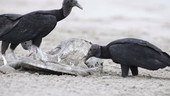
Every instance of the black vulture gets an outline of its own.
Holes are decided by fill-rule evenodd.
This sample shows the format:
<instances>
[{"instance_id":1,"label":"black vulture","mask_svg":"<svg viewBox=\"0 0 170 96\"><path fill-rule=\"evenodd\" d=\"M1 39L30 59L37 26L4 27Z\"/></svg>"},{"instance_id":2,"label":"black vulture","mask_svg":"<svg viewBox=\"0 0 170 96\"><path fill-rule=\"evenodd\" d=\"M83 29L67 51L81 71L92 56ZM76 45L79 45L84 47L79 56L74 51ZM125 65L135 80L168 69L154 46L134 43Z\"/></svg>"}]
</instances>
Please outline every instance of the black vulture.
<instances>
[{"instance_id":1,"label":"black vulture","mask_svg":"<svg viewBox=\"0 0 170 96\"><path fill-rule=\"evenodd\" d=\"M167 53L162 51L162 50L150 43L146 41L138 39L132 38L124 38L126 39L122 39L116 40L112 42L105 46L101 46L96 44L93 44L89 50L89 51L86 58L85 59L85 63L91 57L95 57L103 59L112 59L112 61L121 65L121 66L122 77L126 77L128 76L129 68L132 72L132 74L133 76L138 75L138 67L139 67L150 70L157 70L160 68L165 68L166 66L170 66L170 57Z\"/></svg>"},{"instance_id":2,"label":"black vulture","mask_svg":"<svg viewBox=\"0 0 170 96\"><path fill-rule=\"evenodd\" d=\"M1 30L0 35L0 40L2 40L2 54L4 55L6 50L8 47L9 43L11 43L11 47L15 49L18 44L23 42L31 40L32 42L32 50L33 48L34 52L38 52L41 54L40 59L43 59L44 57L40 49L39 50L40 43L41 45L42 38L49 34L55 27L58 21L59 21L67 17L70 13L73 7L76 6L81 9L83 9L82 8L78 2L76 1L78 0L64 0L63 3L62 7L61 9L51 10L44 10L31 12L27 14L23 15L13 19L13 23L10 23L8 26L4 26ZM6 61L6 60L3 55L3 60Z\"/></svg>"},{"instance_id":3,"label":"black vulture","mask_svg":"<svg viewBox=\"0 0 170 96\"><path fill-rule=\"evenodd\" d=\"M19 19L20 19L21 15L17 14L2 14L4 15L0 15L0 35L4 34L5 33L8 31L10 31L15 25L15 23L16 25ZM9 45L10 44L10 48L12 51L12 55L13 53L14 58L16 58L16 55L14 53L15 47L16 49L16 44L11 43L11 45L9 42L2 41L2 46L0 46L4 48L1 48L1 53L4 60L4 64L7 64L7 62L4 56L5 53ZM27 43L27 46L23 46L25 45L25 42L24 42L20 44L22 45L22 47L26 50L28 50L28 46L29 47Z\"/></svg>"}]
</instances>

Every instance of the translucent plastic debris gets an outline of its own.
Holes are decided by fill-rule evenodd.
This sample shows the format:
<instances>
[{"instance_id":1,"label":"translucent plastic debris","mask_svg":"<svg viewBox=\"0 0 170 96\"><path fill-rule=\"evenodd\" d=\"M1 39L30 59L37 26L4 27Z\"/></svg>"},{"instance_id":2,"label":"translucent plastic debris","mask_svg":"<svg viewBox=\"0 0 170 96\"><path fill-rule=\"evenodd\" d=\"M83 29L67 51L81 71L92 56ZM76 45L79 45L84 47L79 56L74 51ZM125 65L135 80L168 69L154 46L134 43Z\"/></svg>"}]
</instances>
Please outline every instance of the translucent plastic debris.
<instances>
[{"instance_id":1,"label":"translucent plastic debris","mask_svg":"<svg viewBox=\"0 0 170 96\"><path fill-rule=\"evenodd\" d=\"M80 75L85 76L90 74L101 73L103 68L103 62L101 59L95 58L91 58L87 61L88 67L89 65L92 67L88 68L87 66L84 62L85 57L87 54L92 44L91 43L87 41L82 39L78 39L74 38L75 39L71 39L64 41L63 41L55 48L47 52L44 52L44 54L47 58L47 61L43 62L40 60L36 60L31 57L24 57L19 60L13 61L10 62L10 66L15 67L13 68L18 68L18 66L29 69L30 70L39 71L47 73L49 72L56 73L64 73L76 75ZM32 41L29 41L23 44L25 48L30 47L30 42ZM28 43L28 45L27 47L27 43Z\"/></svg>"}]
</instances>

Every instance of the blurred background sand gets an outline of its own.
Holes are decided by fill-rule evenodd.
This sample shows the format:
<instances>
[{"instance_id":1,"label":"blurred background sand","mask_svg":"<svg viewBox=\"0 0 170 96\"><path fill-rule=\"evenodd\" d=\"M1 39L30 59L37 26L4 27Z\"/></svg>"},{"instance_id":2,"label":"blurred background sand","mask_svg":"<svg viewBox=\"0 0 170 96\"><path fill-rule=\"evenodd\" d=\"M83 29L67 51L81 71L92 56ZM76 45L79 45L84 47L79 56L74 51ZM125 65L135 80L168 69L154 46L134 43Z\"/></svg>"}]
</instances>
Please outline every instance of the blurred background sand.
<instances>
[{"instance_id":1,"label":"blurred background sand","mask_svg":"<svg viewBox=\"0 0 170 96\"><path fill-rule=\"evenodd\" d=\"M77 8L73 8L71 14L65 19L58 23L56 28L47 36L43 40L43 42L41 46L42 50L46 51L51 49L58 45L61 41L66 40L70 38L80 38L85 39L94 43L105 45L113 40L130 37L138 38L149 41L149 42L154 44L166 52L170 54L170 1L168 0L79 0L79 3L84 7L83 11ZM104 96L102 95L111 96L170 96L170 74L170 68L167 68L156 71L151 71L140 69L140 75L136 77L132 77L124 78L120 77L120 66L114 63L110 60L105 60L104 69L104 73L100 76L78 77L63 75L64 76L46 75L41 75L26 73L13 73L5 75L0 75L0 92L1 96L31 96L41 96L39 95L48 96L88 96L86 95L95 96ZM62 0L0 0L0 14L10 13L25 14L37 10L45 10L56 9L61 8ZM19 46L16 50L17 55L25 55L25 51Z\"/></svg>"}]
</instances>

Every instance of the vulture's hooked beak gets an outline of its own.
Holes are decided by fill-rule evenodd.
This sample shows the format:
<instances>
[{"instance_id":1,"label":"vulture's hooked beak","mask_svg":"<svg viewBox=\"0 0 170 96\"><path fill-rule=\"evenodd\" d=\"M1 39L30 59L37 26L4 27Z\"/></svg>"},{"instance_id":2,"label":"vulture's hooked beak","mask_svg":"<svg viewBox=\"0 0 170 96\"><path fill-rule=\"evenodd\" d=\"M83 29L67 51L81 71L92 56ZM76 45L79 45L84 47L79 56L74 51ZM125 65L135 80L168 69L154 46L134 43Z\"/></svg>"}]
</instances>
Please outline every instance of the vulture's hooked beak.
<instances>
[{"instance_id":1,"label":"vulture's hooked beak","mask_svg":"<svg viewBox=\"0 0 170 96\"><path fill-rule=\"evenodd\" d=\"M87 64L86 61L91 57L89 56L85 56L84 59L84 63Z\"/></svg>"},{"instance_id":2,"label":"vulture's hooked beak","mask_svg":"<svg viewBox=\"0 0 170 96\"><path fill-rule=\"evenodd\" d=\"M81 9L82 11L83 9L83 8L78 2L74 5L77 7Z\"/></svg>"},{"instance_id":3,"label":"vulture's hooked beak","mask_svg":"<svg viewBox=\"0 0 170 96\"><path fill-rule=\"evenodd\" d=\"M86 64L87 58L87 56L86 56L82 59L84 59L84 64Z\"/></svg>"}]
</instances>

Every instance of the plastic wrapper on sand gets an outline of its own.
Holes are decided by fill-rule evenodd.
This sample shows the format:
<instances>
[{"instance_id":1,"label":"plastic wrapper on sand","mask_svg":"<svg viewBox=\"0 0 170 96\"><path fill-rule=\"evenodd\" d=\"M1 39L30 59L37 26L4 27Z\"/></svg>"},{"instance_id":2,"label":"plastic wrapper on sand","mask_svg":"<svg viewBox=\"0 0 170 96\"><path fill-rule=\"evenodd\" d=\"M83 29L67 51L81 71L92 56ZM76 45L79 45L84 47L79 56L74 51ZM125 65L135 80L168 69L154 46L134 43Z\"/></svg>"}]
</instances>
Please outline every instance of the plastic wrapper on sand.
<instances>
[{"instance_id":1,"label":"plastic wrapper on sand","mask_svg":"<svg viewBox=\"0 0 170 96\"><path fill-rule=\"evenodd\" d=\"M21 67L32 71L41 72L49 74L53 73L54 74L59 74L64 73L68 74L86 76L92 74L99 74L102 72L103 68L103 61L99 59L95 58L91 58L87 61L88 65L91 65L91 68L88 68L86 64L84 64L84 58L87 54L90 47L91 47L91 43L85 40L81 39L72 39L61 42L56 48L55 48L47 52L42 53L46 56L47 60L46 62L42 62L41 60L36 60L31 57L33 56L27 57L23 57L18 60L11 60L9 63L9 65L16 69Z\"/></svg>"}]
</instances>

